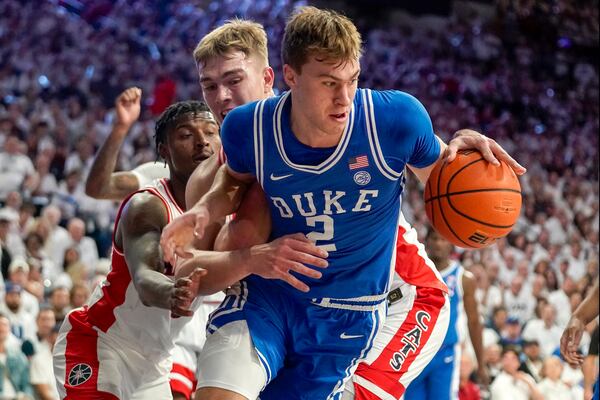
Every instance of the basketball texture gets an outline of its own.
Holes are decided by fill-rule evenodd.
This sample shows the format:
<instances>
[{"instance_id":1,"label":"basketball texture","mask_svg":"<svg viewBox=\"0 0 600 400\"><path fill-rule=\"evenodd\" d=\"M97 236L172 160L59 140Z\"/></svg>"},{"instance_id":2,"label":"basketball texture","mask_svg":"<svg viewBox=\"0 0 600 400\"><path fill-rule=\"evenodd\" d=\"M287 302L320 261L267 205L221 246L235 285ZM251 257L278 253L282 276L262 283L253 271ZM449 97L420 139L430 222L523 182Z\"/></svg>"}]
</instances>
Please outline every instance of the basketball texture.
<instances>
[{"instance_id":1,"label":"basketball texture","mask_svg":"<svg viewBox=\"0 0 600 400\"><path fill-rule=\"evenodd\" d=\"M460 151L452 163L440 163L433 170L426 185L424 196L427 215L431 223L438 232L455 245L464 248L480 248L489 246L499 238L506 236L512 229L519 216L521 208L521 188L517 177L513 170L503 161L500 166L495 166L486 161L478 151Z\"/></svg>"}]
</instances>

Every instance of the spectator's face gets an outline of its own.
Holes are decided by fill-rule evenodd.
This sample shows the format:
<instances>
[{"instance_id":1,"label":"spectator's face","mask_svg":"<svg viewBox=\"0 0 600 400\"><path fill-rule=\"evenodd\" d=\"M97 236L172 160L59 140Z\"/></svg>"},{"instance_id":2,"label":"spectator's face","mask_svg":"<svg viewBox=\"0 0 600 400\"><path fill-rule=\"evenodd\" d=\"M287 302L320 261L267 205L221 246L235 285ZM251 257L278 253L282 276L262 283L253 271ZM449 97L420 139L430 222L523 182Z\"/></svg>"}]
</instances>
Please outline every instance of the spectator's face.
<instances>
[{"instance_id":1,"label":"spectator's face","mask_svg":"<svg viewBox=\"0 0 600 400\"><path fill-rule=\"evenodd\" d=\"M553 381L558 381L561 376L563 368L560 359L554 356L551 356L546 359L543 364L543 375Z\"/></svg>"},{"instance_id":2,"label":"spectator's face","mask_svg":"<svg viewBox=\"0 0 600 400\"><path fill-rule=\"evenodd\" d=\"M500 329L504 327L506 322L507 316L507 312L504 310L499 310L494 314L493 318L495 326Z\"/></svg>"},{"instance_id":3,"label":"spectator's face","mask_svg":"<svg viewBox=\"0 0 600 400\"><path fill-rule=\"evenodd\" d=\"M502 357L502 367L504 371L510 375L514 375L517 371L520 365L520 361L515 353L511 351L507 351Z\"/></svg>"},{"instance_id":4,"label":"spectator's face","mask_svg":"<svg viewBox=\"0 0 600 400\"><path fill-rule=\"evenodd\" d=\"M531 343L524 347L523 351L529 359L534 360L536 360L540 358L540 346L536 343Z\"/></svg>"},{"instance_id":5,"label":"spectator's face","mask_svg":"<svg viewBox=\"0 0 600 400\"><path fill-rule=\"evenodd\" d=\"M273 70L269 67L256 55L246 56L242 51L233 51L223 56L216 56L210 59L204 64L198 66L199 79L204 99L217 119L221 123L229 111L238 106L254 101L266 98L271 95L274 77Z\"/></svg>"},{"instance_id":6,"label":"spectator's face","mask_svg":"<svg viewBox=\"0 0 600 400\"><path fill-rule=\"evenodd\" d=\"M24 287L27 282L28 278L28 272L27 272L21 268L18 268L9 273L9 277L10 281L14 282L22 287Z\"/></svg>"},{"instance_id":7,"label":"spectator's face","mask_svg":"<svg viewBox=\"0 0 600 400\"><path fill-rule=\"evenodd\" d=\"M307 61L301 66L301 70L297 71L289 65L284 65L284 80L290 88L293 100L292 107L292 118L296 117L297 121L310 127L311 131L329 135L333 138L337 138L343 131L348 121L352 104L355 96L360 69L358 60L329 60L320 55L309 55ZM298 123L292 120L292 124Z\"/></svg>"},{"instance_id":8,"label":"spectator's face","mask_svg":"<svg viewBox=\"0 0 600 400\"><path fill-rule=\"evenodd\" d=\"M43 310L38 314L37 320L38 334L43 337L49 336L56 323L55 315L53 310Z\"/></svg>"},{"instance_id":9,"label":"spectator's face","mask_svg":"<svg viewBox=\"0 0 600 400\"><path fill-rule=\"evenodd\" d=\"M82 288L78 288L73 291L71 298L71 307L76 308L83 306L87 300L89 296L89 292L86 289Z\"/></svg>"},{"instance_id":10,"label":"spectator's face","mask_svg":"<svg viewBox=\"0 0 600 400\"><path fill-rule=\"evenodd\" d=\"M50 298L50 302L55 310L59 310L63 309L69 305L69 293L66 288L59 288L55 289Z\"/></svg>"},{"instance_id":11,"label":"spectator's face","mask_svg":"<svg viewBox=\"0 0 600 400\"><path fill-rule=\"evenodd\" d=\"M11 135L7 137L4 144L4 151L10 154L15 154L19 153L20 149L20 140L16 137Z\"/></svg>"},{"instance_id":12,"label":"spectator's face","mask_svg":"<svg viewBox=\"0 0 600 400\"><path fill-rule=\"evenodd\" d=\"M19 310L21 302L21 294L18 292L7 292L5 295L5 302L7 306L12 312L16 312Z\"/></svg>"},{"instance_id":13,"label":"spectator's face","mask_svg":"<svg viewBox=\"0 0 600 400\"><path fill-rule=\"evenodd\" d=\"M487 347L486 347L484 355L485 357L486 363L489 365L493 365L498 364L501 358L501 352L500 347L496 344L494 344Z\"/></svg>"},{"instance_id":14,"label":"spectator's face","mask_svg":"<svg viewBox=\"0 0 600 400\"><path fill-rule=\"evenodd\" d=\"M79 242L84 237L85 233L85 227L84 222L78 219L75 219L70 221L68 225L68 231L75 242Z\"/></svg>"}]
</instances>

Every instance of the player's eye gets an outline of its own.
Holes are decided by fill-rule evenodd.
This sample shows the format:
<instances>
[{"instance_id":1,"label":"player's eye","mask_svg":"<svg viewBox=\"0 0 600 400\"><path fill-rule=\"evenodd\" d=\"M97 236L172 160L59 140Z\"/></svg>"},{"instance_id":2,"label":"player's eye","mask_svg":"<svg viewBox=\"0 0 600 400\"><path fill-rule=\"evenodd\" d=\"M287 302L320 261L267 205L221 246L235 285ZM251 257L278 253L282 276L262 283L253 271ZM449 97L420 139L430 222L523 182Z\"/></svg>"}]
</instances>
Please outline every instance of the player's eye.
<instances>
[{"instance_id":1,"label":"player's eye","mask_svg":"<svg viewBox=\"0 0 600 400\"><path fill-rule=\"evenodd\" d=\"M235 78L237 79L233 79L229 82L230 84L231 85L236 85L240 83L241 81L241 79L239 78Z\"/></svg>"},{"instance_id":2,"label":"player's eye","mask_svg":"<svg viewBox=\"0 0 600 400\"><path fill-rule=\"evenodd\" d=\"M326 81L322 83L327 87L333 87L335 86L335 82L331 81Z\"/></svg>"},{"instance_id":3,"label":"player's eye","mask_svg":"<svg viewBox=\"0 0 600 400\"><path fill-rule=\"evenodd\" d=\"M203 86L203 91L208 92L216 90L216 85L205 85L207 86Z\"/></svg>"}]
</instances>

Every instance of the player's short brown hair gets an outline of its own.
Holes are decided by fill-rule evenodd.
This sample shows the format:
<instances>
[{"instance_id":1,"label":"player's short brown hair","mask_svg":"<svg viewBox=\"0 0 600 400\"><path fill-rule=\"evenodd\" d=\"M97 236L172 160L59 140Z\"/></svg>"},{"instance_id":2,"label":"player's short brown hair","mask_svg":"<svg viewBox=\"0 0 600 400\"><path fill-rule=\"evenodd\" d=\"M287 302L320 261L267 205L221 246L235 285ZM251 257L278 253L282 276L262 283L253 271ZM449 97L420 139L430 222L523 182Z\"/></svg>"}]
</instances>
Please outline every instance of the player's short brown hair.
<instances>
[{"instance_id":1,"label":"player's short brown hair","mask_svg":"<svg viewBox=\"0 0 600 400\"><path fill-rule=\"evenodd\" d=\"M358 60L362 53L362 41L361 36L353 22L345 16L330 10L322 10L315 7L308 6L299 8L290 18L286 25L283 39L281 56L284 64L287 64L300 73L302 65L306 63L309 56L313 55L342 63L347 61Z\"/></svg>"},{"instance_id":2,"label":"player's short brown hair","mask_svg":"<svg viewBox=\"0 0 600 400\"><path fill-rule=\"evenodd\" d=\"M261 24L249 20L231 19L221 26L215 29L202 38L194 50L193 55L197 65L203 65L210 59L217 56L223 56L232 51L242 51L247 57L251 55L256 55L264 61L265 65L269 65L268 58L267 36L265 30Z\"/></svg>"}]
</instances>

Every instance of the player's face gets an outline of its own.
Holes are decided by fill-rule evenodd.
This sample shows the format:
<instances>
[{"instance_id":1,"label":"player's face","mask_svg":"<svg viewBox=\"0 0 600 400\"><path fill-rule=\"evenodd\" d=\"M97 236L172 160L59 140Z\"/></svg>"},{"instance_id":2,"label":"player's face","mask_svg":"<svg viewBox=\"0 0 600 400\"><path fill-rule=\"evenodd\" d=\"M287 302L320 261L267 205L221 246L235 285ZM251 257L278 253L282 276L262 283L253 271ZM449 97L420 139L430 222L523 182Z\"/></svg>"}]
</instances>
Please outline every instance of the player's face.
<instances>
[{"instance_id":1,"label":"player's face","mask_svg":"<svg viewBox=\"0 0 600 400\"><path fill-rule=\"evenodd\" d=\"M186 114L178 119L167 135L166 146L161 145L160 151L162 156L168 163L175 176L186 182L189 177L196 167L198 165L220 149L219 129L215 121L199 117L194 114Z\"/></svg>"},{"instance_id":2,"label":"player's face","mask_svg":"<svg viewBox=\"0 0 600 400\"><path fill-rule=\"evenodd\" d=\"M274 75L272 69L264 64L260 57L253 55L246 56L242 51L233 51L224 56L216 56L212 58L205 64L198 66L200 83L204 99L220 124L230 110L238 106L254 101L266 98L272 95L272 90Z\"/></svg>"},{"instance_id":3,"label":"player's face","mask_svg":"<svg viewBox=\"0 0 600 400\"><path fill-rule=\"evenodd\" d=\"M289 65L284 65L284 74L286 82L291 88L292 93L294 113L299 116L320 133L335 135L341 134L347 122L357 88L360 67L358 60L341 61L337 60L324 60L313 54L302 67L300 72L296 71Z\"/></svg>"}]
</instances>

